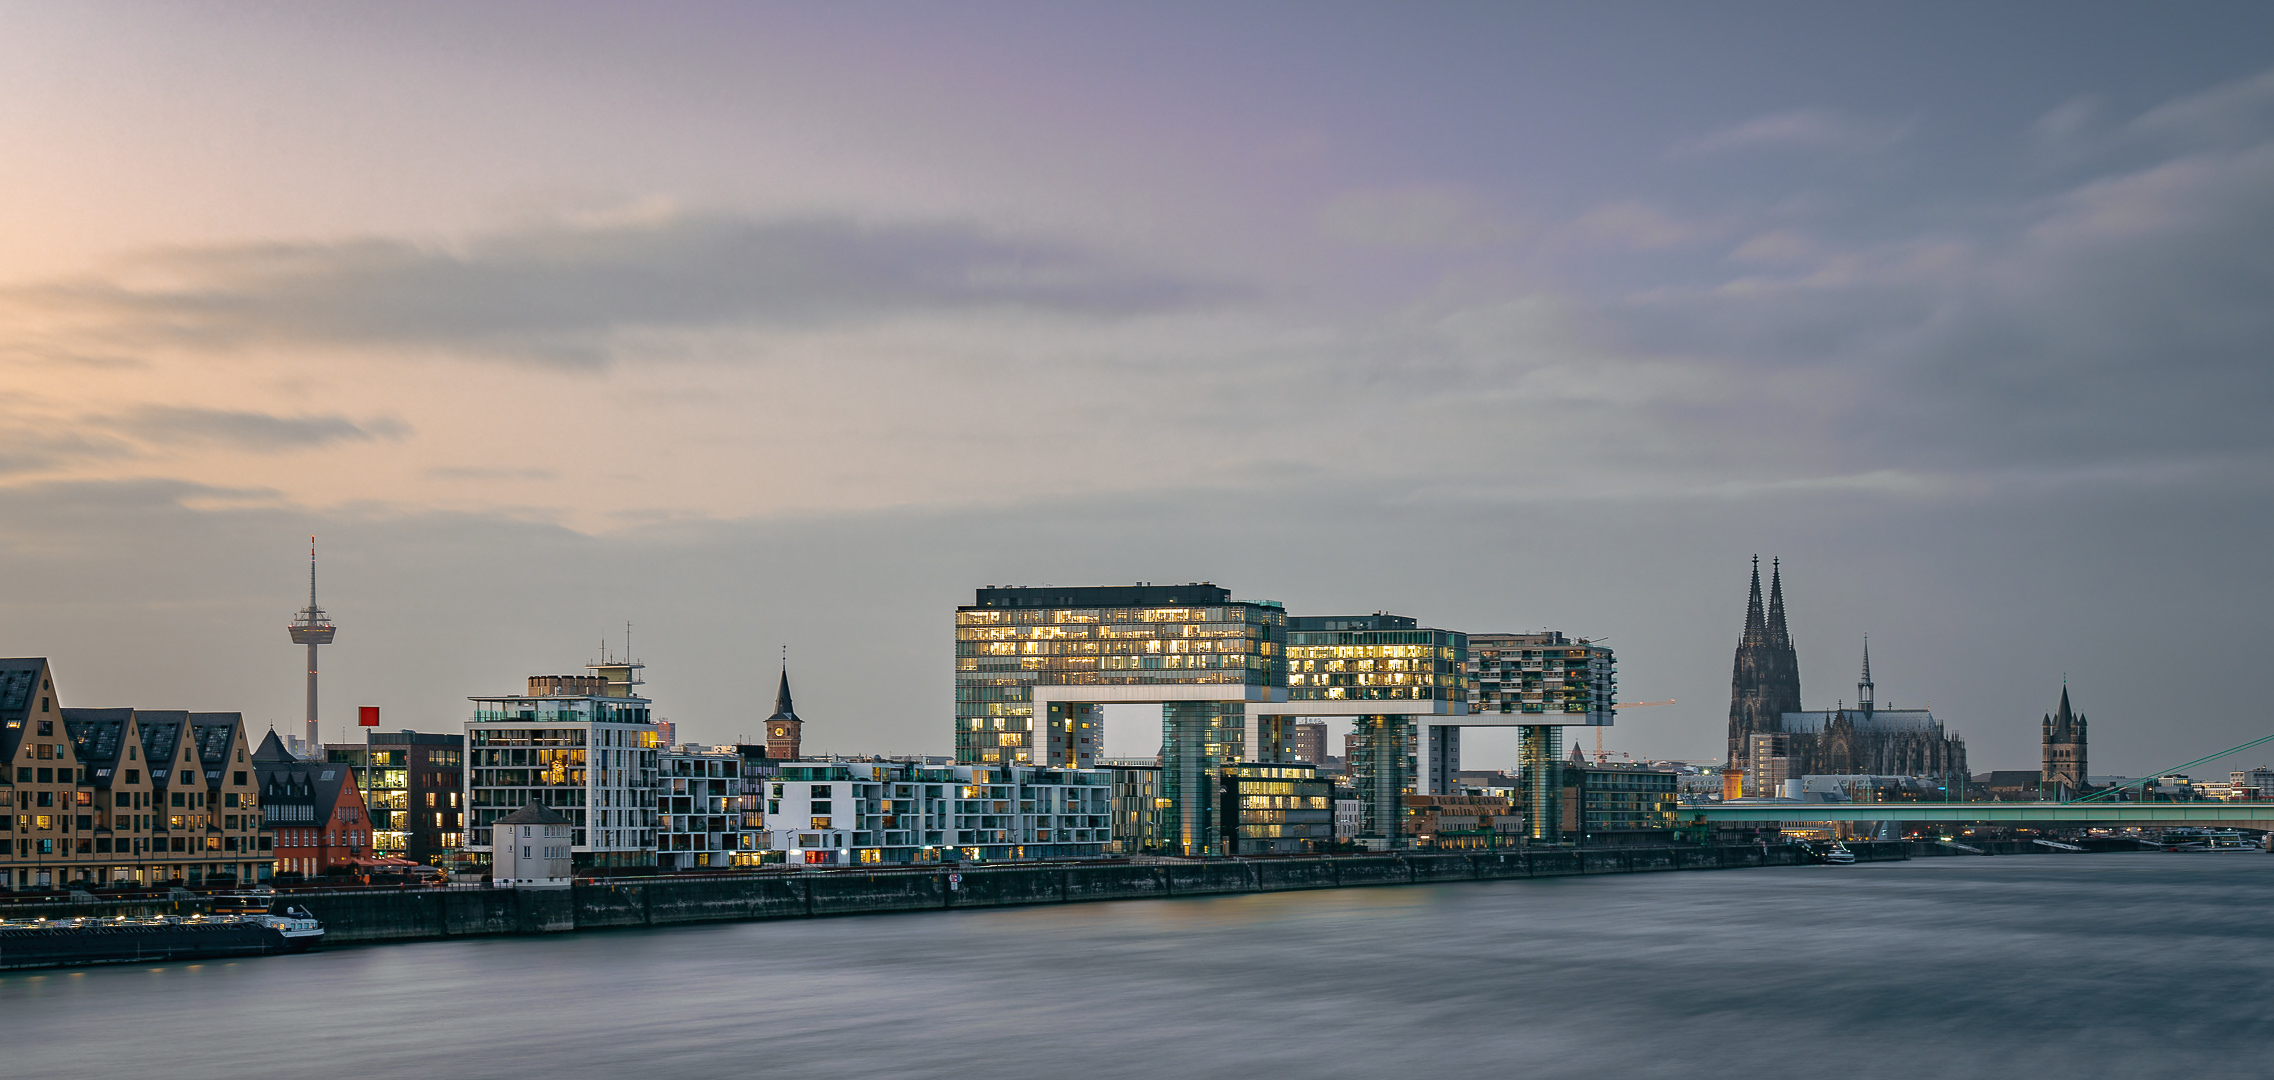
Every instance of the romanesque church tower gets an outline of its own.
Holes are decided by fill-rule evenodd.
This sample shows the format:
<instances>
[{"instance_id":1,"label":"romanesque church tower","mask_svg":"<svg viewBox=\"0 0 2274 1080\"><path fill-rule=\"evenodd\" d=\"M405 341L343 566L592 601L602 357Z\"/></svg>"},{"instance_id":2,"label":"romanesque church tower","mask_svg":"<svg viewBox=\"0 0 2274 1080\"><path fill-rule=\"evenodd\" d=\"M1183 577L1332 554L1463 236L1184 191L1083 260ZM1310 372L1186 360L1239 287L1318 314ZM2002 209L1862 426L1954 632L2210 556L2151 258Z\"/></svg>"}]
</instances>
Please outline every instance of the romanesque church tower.
<instances>
[{"instance_id":1,"label":"romanesque church tower","mask_svg":"<svg viewBox=\"0 0 2274 1080\"><path fill-rule=\"evenodd\" d=\"M1743 764L1747 737L1756 733L1782 732L1782 714L1802 710L1797 655L1787 628L1779 562L1772 559L1772 581L1765 611L1755 555L1745 629L1735 655L1728 734L1729 763Z\"/></svg>"},{"instance_id":2,"label":"romanesque church tower","mask_svg":"<svg viewBox=\"0 0 2274 1080\"><path fill-rule=\"evenodd\" d=\"M2044 718L2042 726L2042 759L2041 782L2049 788L2059 785L2064 796L2083 791L2087 785L2087 720L2082 714L2073 714L2067 688L2064 684L2057 712Z\"/></svg>"}]
</instances>

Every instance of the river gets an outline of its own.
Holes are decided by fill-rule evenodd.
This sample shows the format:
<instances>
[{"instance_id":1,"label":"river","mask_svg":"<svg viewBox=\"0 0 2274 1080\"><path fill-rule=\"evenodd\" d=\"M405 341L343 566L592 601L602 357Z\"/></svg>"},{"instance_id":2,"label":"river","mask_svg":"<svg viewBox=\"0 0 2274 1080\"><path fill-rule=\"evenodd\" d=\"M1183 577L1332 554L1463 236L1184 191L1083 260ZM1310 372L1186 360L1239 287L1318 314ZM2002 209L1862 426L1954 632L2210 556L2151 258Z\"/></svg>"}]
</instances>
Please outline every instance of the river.
<instances>
[{"instance_id":1,"label":"river","mask_svg":"<svg viewBox=\"0 0 2274 1080\"><path fill-rule=\"evenodd\" d=\"M890 915L344 948L288 958L0 975L0 1077L678 1077L1237 1078L2094 1076L2267 1075L2274 1059L2274 856L2132 854L1926 859L1903 863L1567 878Z\"/></svg>"}]
</instances>

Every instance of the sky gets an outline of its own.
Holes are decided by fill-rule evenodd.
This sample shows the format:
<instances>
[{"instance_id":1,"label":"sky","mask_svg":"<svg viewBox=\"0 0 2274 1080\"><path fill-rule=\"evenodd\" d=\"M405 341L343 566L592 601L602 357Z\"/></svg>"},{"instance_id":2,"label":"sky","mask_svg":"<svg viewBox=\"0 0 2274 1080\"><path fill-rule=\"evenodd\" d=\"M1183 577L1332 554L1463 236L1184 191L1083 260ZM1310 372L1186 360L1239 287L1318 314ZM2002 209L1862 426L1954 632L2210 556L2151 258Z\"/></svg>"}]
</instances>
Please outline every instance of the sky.
<instances>
[{"instance_id":1,"label":"sky","mask_svg":"<svg viewBox=\"0 0 2274 1080\"><path fill-rule=\"evenodd\" d=\"M53 658L66 704L231 710L296 731L303 669L282 628L304 599L307 537L322 538L322 599L342 629L323 657L327 738L375 703L391 727L458 730L467 702L630 646L684 740L755 735L785 649L813 750L945 754L951 746L952 609L980 585L1211 581L1303 614L1390 611L1467 632L1551 629L1608 640L1629 702L1605 746L1640 757L1718 758L1750 557L1781 557L1809 707L1850 700L1865 633L1882 703L1929 706L1967 740L1976 769L2035 767L2037 723L2066 685L2093 723L2093 772L2142 774L2268 733L2258 692L2274 605L2274 12L2261 5L1359 4L0 4L0 652ZM1512 735L1469 741L1471 766L1513 765ZM1143 739L1117 718L1107 753Z\"/></svg>"}]
</instances>

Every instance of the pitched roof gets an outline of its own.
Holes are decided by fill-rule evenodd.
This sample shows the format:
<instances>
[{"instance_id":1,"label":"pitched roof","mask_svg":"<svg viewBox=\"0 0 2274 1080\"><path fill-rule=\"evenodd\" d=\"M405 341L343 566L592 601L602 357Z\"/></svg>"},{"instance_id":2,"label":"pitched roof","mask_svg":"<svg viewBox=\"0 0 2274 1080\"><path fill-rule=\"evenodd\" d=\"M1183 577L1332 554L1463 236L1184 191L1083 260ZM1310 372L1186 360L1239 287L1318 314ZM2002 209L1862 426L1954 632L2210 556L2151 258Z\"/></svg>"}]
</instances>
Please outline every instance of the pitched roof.
<instances>
[{"instance_id":1,"label":"pitched roof","mask_svg":"<svg viewBox=\"0 0 2274 1080\"><path fill-rule=\"evenodd\" d=\"M777 697L776 712L767 719L770 721L777 720L800 721L794 711L785 667L781 674Z\"/></svg>"},{"instance_id":2,"label":"pitched roof","mask_svg":"<svg viewBox=\"0 0 2274 1080\"><path fill-rule=\"evenodd\" d=\"M496 820L494 824L503 825L526 824L569 824L570 819L540 804L532 802L522 808Z\"/></svg>"},{"instance_id":3,"label":"pitched roof","mask_svg":"<svg viewBox=\"0 0 2274 1080\"><path fill-rule=\"evenodd\" d=\"M313 762L262 760L256 754L254 767L264 803L310 804L315 808L315 818L320 821L351 795L356 803L362 802L360 792L356 787L352 768L344 763Z\"/></svg>"},{"instance_id":4,"label":"pitched roof","mask_svg":"<svg viewBox=\"0 0 2274 1080\"><path fill-rule=\"evenodd\" d=\"M34 701L47 665L45 658L0 658L0 760L11 760L16 756L26 732L25 719L35 711Z\"/></svg>"},{"instance_id":5,"label":"pitched roof","mask_svg":"<svg viewBox=\"0 0 2274 1080\"><path fill-rule=\"evenodd\" d=\"M298 761L284 746L277 733L272 727L251 756L254 763L288 763Z\"/></svg>"},{"instance_id":6,"label":"pitched roof","mask_svg":"<svg viewBox=\"0 0 2274 1080\"><path fill-rule=\"evenodd\" d=\"M75 751L82 765L87 766L93 782L99 787L110 787L126 743L125 736L134 710L123 708L97 709L61 709L67 732L75 744Z\"/></svg>"}]
</instances>

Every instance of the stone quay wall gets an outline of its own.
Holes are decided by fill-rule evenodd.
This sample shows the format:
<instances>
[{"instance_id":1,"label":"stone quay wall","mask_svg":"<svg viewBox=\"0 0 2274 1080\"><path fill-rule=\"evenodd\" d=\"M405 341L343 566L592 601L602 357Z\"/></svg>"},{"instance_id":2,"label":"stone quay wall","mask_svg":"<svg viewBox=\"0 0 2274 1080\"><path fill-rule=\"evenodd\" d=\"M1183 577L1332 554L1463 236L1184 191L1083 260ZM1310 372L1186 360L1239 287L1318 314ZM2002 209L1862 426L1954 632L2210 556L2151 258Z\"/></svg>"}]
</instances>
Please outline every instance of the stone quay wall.
<instances>
[{"instance_id":1,"label":"stone quay wall","mask_svg":"<svg viewBox=\"0 0 2274 1080\"><path fill-rule=\"evenodd\" d=\"M862 914L1542 877L1799 865L1815 861L1801 845L1768 845L1189 860L1068 864L1029 864L765 873L737 876L604 879L563 889L444 888L291 893L291 899L325 922L325 945ZM1847 846L1863 861L1903 860L1912 855L1906 843L1852 842ZM66 913L87 916L103 905L76 904Z\"/></svg>"}]
</instances>

